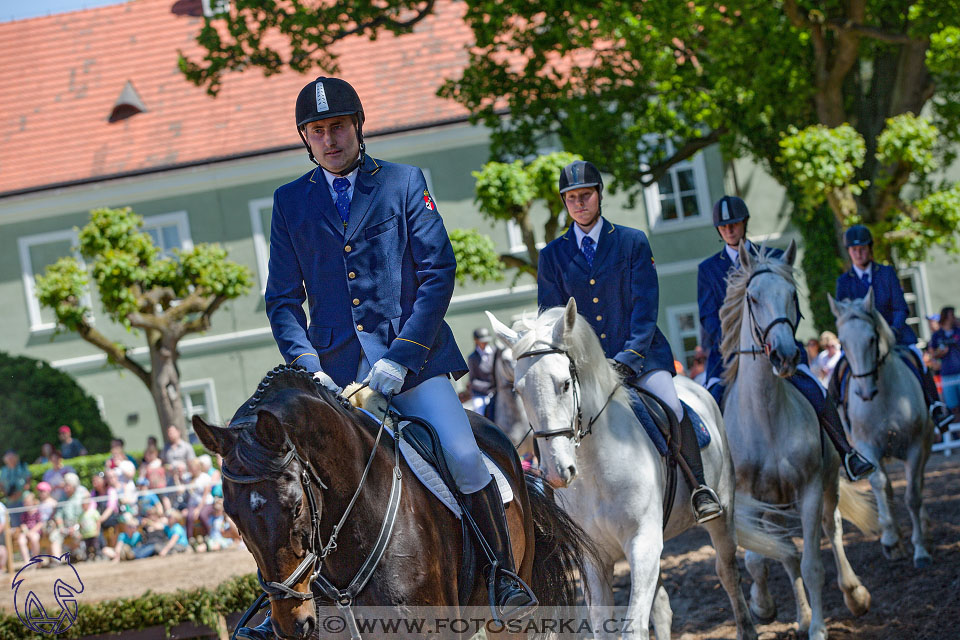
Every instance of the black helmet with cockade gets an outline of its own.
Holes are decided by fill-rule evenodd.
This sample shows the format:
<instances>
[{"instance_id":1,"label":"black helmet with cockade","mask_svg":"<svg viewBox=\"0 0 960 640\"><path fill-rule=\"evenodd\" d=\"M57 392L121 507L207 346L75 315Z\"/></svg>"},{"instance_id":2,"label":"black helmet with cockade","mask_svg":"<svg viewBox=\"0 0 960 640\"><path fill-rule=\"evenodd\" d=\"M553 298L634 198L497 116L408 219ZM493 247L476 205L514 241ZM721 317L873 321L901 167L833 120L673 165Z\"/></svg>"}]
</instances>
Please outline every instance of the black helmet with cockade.
<instances>
[{"instance_id":1,"label":"black helmet with cockade","mask_svg":"<svg viewBox=\"0 0 960 640\"><path fill-rule=\"evenodd\" d=\"M746 203L740 198L735 196L725 196L716 202L713 208L713 223L715 227L723 226L734 223L748 220L750 216Z\"/></svg>"},{"instance_id":2,"label":"black helmet with cockade","mask_svg":"<svg viewBox=\"0 0 960 640\"><path fill-rule=\"evenodd\" d=\"M347 115L354 116L360 152L357 162L349 167L347 174L361 163L365 152L362 130L364 115L362 104L356 90L347 82L341 79L321 76L307 84L299 93L296 104L296 122L299 135L307 149L311 161L319 165L303 133L305 124L323 119Z\"/></svg>"},{"instance_id":3,"label":"black helmet with cockade","mask_svg":"<svg viewBox=\"0 0 960 640\"><path fill-rule=\"evenodd\" d=\"M596 187L602 199L603 182L601 175L598 169L590 162L581 160L577 160L569 164L562 169L559 180L559 193L562 194L573 189L592 187Z\"/></svg>"},{"instance_id":4,"label":"black helmet with cockade","mask_svg":"<svg viewBox=\"0 0 960 640\"><path fill-rule=\"evenodd\" d=\"M855 246L869 246L873 244L872 234L866 226L860 224L856 224L847 229L844 235L844 243L847 248Z\"/></svg>"}]
</instances>

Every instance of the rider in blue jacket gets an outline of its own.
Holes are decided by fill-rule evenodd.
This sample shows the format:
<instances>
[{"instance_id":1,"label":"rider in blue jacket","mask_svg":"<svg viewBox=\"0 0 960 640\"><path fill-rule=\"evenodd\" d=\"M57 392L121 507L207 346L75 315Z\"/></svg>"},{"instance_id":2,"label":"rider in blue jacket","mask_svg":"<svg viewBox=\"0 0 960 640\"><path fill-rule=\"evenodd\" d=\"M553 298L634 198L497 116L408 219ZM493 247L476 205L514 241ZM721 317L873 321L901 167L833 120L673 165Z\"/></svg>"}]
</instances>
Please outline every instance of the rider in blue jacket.
<instances>
[{"instance_id":1,"label":"rider in blue jacket","mask_svg":"<svg viewBox=\"0 0 960 640\"><path fill-rule=\"evenodd\" d=\"M755 255L759 249L745 238L750 213L744 201L736 196L724 196L713 207L713 223L725 245L721 251L700 263L698 270L698 300L704 348L708 350L708 362L706 372L706 385L721 407L725 390L722 380L724 365L720 351L722 336L719 312L726 296L726 277L729 270L739 268L738 246L745 239L747 249ZM813 406L818 416L821 427L842 456L847 475L853 480L867 477L876 467L853 449L847 440L834 399L827 396L826 392L809 369L805 349L800 346L802 362L797 371L789 380ZM783 252L770 250L775 255Z\"/></svg>"},{"instance_id":2,"label":"rider in blue jacket","mask_svg":"<svg viewBox=\"0 0 960 640\"><path fill-rule=\"evenodd\" d=\"M918 375L933 422L941 430L946 429L952 420L952 415L940 398L934 381L917 346L917 336L906 323L908 308L896 271L892 266L880 265L873 261L873 238L868 228L860 224L849 227L844 235L844 242L851 261L851 269L837 277L836 296L837 300L863 298L871 287L874 292L874 307L887 322L895 335L897 345L906 348L914 357L912 368ZM831 390L840 398L841 376L834 376L837 382L831 381ZM841 370L839 361L836 370Z\"/></svg>"},{"instance_id":3,"label":"rider in blue jacket","mask_svg":"<svg viewBox=\"0 0 960 640\"><path fill-rule=\"evenodd\" d=\"M674 359L668 342L656 325L659 303L658 281L650 245L643 231L612 224L601 217L602 176L591 162L575 161L562 170L559 182L559 191L567 212L574 222L565 234L551 242L540 252L538 270L538 304L540 309L566 305L571 296L576 300L577 307L594 329L606 355L627 383L643 388L664 401L671 409L681 426L681 454L695 475L696 485L690 482L692 507L699 524L717 517L724 511L715 492L705 484L700 453L692 423L679 400L672 378L675 374Z\"/></svg>"},{"instance_id":4,"label":"rider in blue jacket","mask_svg":"<svg viewBox=\"0 0 960 640\"><path fill-rule=\"evenodd\" d=\"M364 113L357 91L342 79L321 77L304 86L296 101L296 126L311 160L319 166L275 191L270 236L269 274L265 294L266 310L275 339L286 362L302 365L335 394L352 381L363 380L373 389L392 399L392 405L404 415L419 417L435 427L463 503L503 569L491 577L493 599L504 620L531 609L537 601L516 576L501 495L483 461L470 424L449 377L461 377L468 369L444 318L454 287L456 260L439 212L419 168L377 160L366 155L362 132ZM259 640L274 638L269 618L262 626L238 630L238 637ZM309 325L303 309L304 300L309 302Z\"/></svg>"}]
</instances>

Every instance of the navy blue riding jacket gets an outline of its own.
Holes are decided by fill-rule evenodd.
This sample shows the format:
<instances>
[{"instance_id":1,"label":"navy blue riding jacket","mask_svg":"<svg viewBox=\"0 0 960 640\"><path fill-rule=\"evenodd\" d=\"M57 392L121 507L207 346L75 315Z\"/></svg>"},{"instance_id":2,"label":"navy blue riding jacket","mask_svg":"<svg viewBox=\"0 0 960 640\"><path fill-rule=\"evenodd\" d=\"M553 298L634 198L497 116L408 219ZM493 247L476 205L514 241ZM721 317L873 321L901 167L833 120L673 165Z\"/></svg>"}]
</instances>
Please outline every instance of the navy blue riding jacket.
<instances>
[{"instance_id":1,"label":"navy blue riding jacket","mask_svg":"<svg viewBox=\"0 0 960 640\"><path fill-rule=\"evenodd\" d=\"M870 286L874 291L874 305L890 326L896 337L897 345L914 345L918 342L915 333L906 323L909 311L896 271L892 266L878 264L873 261L870 271ZM857 275L852 266L851 269L839 276L836 285L836 296L837 300L861 298L866 295L868 288Z\"/></svg>"}]
</instances>

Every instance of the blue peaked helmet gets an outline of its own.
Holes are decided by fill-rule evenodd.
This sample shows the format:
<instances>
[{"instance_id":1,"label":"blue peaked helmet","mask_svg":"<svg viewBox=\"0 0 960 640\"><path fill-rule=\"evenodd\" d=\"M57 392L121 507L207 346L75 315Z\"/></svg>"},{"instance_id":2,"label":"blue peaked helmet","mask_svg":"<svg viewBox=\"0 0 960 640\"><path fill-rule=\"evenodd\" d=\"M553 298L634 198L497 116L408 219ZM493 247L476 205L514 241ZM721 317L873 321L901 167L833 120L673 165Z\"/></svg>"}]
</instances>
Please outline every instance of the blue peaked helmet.
<instances>
[{"instance_id":1,"label":"blue peaked helmet","mask_svg":"<svg viewBox=\"0 0 960 640\"><path fill-rule=\"evenodd\" d=\"M847 248L855 246L869 246L873 244L872 234L866 226L858 224L850 227L844 234L844 243Z\"/></svg>"},{"instance_id":2,"label":"blue peaked helmet","mask_svg":"<svg viewBox=\"0 0 960 640\"><path fill-rule=\"evenodd\" d=\"M734 196L725 196L716 202L713 208L713 226L718 227L748 220L750 216L748 208L746 204L741 198Z\"/></svg>"},{"instance_id":3,"label":"blue peaked helmet","mask_svg":"<svg viewBox=\"0 0 960 640\"><path fill-rule=\"evenodd\" d=\"M323 119L347 115L354 116L360 152L357 162L349 167L346 173L351 171L362 162L365 152L362 130L364 115L362 104L356 90L347 82L341 79L321 76L304 86L297 97L296 108L296 121L298 132L307 150L311 161L318 164L304 134L304 128L308 123Z\"/></svg>"}]
</instances>

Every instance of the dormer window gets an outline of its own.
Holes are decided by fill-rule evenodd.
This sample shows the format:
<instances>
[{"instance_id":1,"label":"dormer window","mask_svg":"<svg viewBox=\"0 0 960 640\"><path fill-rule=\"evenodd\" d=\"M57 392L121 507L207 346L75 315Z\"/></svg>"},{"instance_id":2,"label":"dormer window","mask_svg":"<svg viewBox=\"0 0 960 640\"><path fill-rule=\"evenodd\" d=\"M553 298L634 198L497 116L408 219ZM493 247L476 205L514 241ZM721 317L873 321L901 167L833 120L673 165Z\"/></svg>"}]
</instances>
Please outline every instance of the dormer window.
<instances>
[{"instance_id":1,"label":"dormer window","mask_svg":"<svg viewBox=\"0 0 960 640\"><path fill-rule=\"evenodd\" d=\"M145 105L133 85L131 81L127 81L115 103L108 118L109 123L115 122L129 118L137 114L147 110Z\"/></svg>"}]
</instances>

